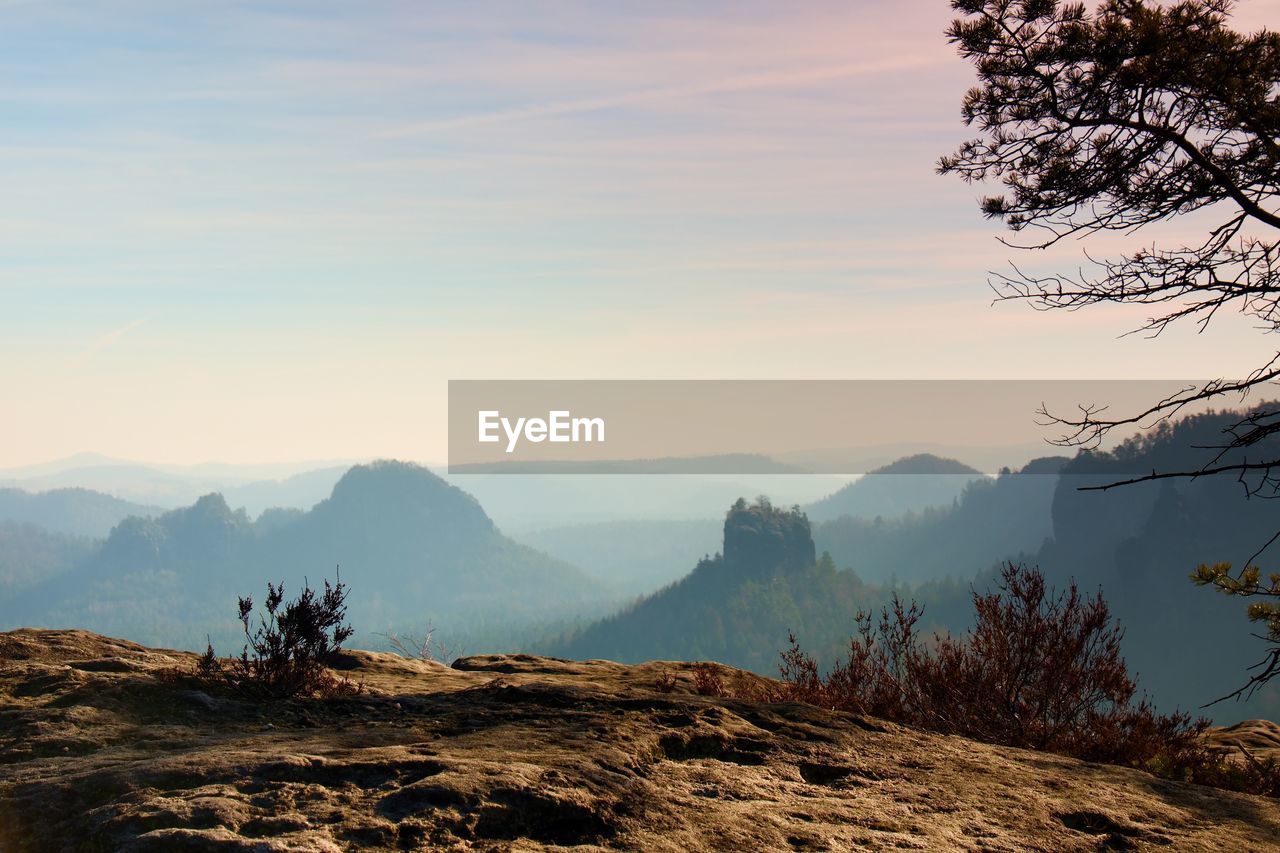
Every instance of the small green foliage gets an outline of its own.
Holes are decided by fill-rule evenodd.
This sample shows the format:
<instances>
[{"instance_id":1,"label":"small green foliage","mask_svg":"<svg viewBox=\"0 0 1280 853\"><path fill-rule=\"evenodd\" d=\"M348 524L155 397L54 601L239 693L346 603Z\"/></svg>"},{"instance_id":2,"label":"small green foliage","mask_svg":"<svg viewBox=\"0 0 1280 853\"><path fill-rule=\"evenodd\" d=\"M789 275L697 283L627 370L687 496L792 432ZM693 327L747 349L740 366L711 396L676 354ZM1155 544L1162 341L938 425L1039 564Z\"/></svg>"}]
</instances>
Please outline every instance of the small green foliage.
<instances>
[{"instance_id":1,"label":"small green foliage","mask_svg":"<svg viewBox=\"0 0 1280 853\"><path fill-rule=\"evenodd\" d=\"M1211 565L1201 564L1190 578L1199 586L1211 586L1230 596L1267 598L1274 600L1250 602L1246 609L1247 618L1252 622L1264 624L1267 634L1256 636L1271 643L1265 657L1250 669L1255 671L1244 686L1221 699L1250 695L1258 688L1280 674L1280 573L1270 572L1264 581L1260 568L1249 564L1236 575L1232 575L1233 565L1227 561Z\"/></svg>"}]
</instances>

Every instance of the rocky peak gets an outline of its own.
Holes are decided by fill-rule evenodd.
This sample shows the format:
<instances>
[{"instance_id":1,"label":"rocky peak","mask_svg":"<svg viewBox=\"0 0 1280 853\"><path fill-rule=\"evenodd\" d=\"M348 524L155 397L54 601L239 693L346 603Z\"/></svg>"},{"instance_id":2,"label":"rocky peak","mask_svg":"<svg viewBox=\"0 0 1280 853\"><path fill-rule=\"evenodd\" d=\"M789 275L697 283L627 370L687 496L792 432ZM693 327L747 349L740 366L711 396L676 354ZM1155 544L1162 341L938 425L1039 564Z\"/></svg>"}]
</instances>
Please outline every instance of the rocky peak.
<instances>
[{"instance_id":1,"label":"rocky peak","mask_svg":"<svg viewBox=\"0 0 1280 853\"><path fill-rule=\"evenodd\" d=\"M812 565L815 561L816 553L807 516L797 508L788 510L775 507L765 498L761 498L749 505L741 498L727 513L724 528L724 561L736 570L759 576L769 575L778 570Z\"/></svg>"}]
</instances>

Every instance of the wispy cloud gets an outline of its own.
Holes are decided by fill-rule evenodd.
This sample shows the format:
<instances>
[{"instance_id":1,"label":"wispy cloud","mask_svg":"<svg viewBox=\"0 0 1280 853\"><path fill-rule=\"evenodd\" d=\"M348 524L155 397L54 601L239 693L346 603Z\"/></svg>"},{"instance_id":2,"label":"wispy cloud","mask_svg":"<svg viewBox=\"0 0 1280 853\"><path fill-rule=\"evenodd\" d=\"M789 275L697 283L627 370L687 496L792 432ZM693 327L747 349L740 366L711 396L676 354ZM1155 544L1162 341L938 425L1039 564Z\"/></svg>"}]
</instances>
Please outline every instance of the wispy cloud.
<instances>
[{"instance_id":1,"label":"wispy cloud","mask_svg":"<svg viewBox=\"0 0 1280 853\"><path fill-rule=\"evenodd\" d=\"M380 135L385 138L402 138L428 135L445 130L513 122L637 106L650 103L717 95L806 86L866 75L906 71L942 64L945 59L934 55L916 55L876 61L770 71L733 76L707 82L647 89L463 115L412 123L383 131Z\"/></svg>"},{"instance_id":2,"label":"wispy cloud","mask_svg":"<svg viewBox=\"0 0 1280 853\"><path fill-rule=\"evenodd\" d=\"M139 317L96 338L88 343L78 354L78 361L90 358L113 346L152 320L156 314L151 313Z\"/></svg>"}]
</instances>

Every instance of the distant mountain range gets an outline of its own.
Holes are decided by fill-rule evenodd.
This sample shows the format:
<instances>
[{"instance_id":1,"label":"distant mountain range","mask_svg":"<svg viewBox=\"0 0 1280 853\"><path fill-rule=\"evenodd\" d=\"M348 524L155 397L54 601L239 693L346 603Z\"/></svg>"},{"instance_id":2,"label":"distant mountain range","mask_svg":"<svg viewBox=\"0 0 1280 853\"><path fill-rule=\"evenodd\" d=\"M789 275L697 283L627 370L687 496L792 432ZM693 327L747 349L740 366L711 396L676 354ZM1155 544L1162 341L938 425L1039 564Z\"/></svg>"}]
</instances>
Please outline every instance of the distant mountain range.
<instances>
[{"instance_id":1,"label":"distant mountain range","mask_svg":"<svg viewBox=\"0 0 1280 853\"><path fill-rule=\"evenodd\" d=\"M0 521L21 524L35 524L51 532L98 538L103 538L121 521L130 516L153 516L163 512L162 508L135 503L84 488L66 488L34 493L14 488L0 488Z\"/></svg>"},{"instance_id":2,"label":"distant mountain range","mask_svg":"<svg viewBox=\"0 0 1280 853\"><path fill-rule=\"evenodd\" d=\"M834 493L803 507L814 527L817 548L831 552L838 566L855 566L863 578L879 582L895 577L915 582L950 577L968 578L1001 559L1038 548L1051 531L1050 505L1057 480L1052 478L1006 480L996 489L987 489L998 482L955 460L921 454L902 459L843 486ZM649 592L686 574L691 556L712 554L721 548L723 518L712 517L691 519L640 519L557 526L516 534L518 539L605 578L622 583L629 592ZM737 493L720 489L721 506L744 494L759 494L740 487ZM948 513L971 490L969 506L951 517ZM779 477L768 485L787 487L787 478ZM1000 531L993 536L988 524L998 525Z\"/></svg>"},{"instance_id":3,"label":"distant mountain range","mask_svg":"<svg viewBox=\"0 0 1280 853\"><path fill-rule=\"evenodd\" d=\"M203 646L205 634L235 642L235 596L261 593L268 578L296 590L304 575L317 582L339 564L352 589L352 619L364 644L377 646L377 632L438 628L475 639L469 650L533 648L566 656L714 659L770 673L789 629L820 653L839 654L857 609L879 605L895 587L927 604L926 627L960 631L969 624L969 584L983 588L1004 558L1038 564L1059 587L1073 577L1088 591L1101 587L1126 628L1125 654L1161 706L1193 708L1238 686L1247 665L1262 655L1239 602L1191 585L1187 578L1199 562L1244 561L1280 528L1273 501L1246 500L1240 485L1227 477L1150 483L1100 493L1078 490L1143 471L1195 468L1236 416L1229 413L1191 417L1109 452L1045 458L991 478L953 460L918 455L832 492L832 479L645 476L459 475L485 503L529 524L510 540L472 496L419 466L395 462L356 466L337 478L328 496L311 507L274 509L254 518L217 493L171 512L79 491L47 496L0 494L0 628L29 624L84 627L163 645ZM716 500L722 508L766 483L797 493L824 487L794 510L744 502L716 520L704 508ZM1218 719L1280 715L1280 690L1272 688L1243 703L1212 708ZM60 530L96 533L133 510L101 543ZM1280 438L1254 451L1280 457ZM1275 546L1258 560L1266 571L1275 566ZM595 523L555 523L565 518L599 518ZM313 489L334 472L316 473Z\"/></svg>"},{"instance_id":4,"label":"distant mountain range","mask_svg":"<svg viewBox=\"0 0 1280 853\"><path fill-rule=\"evenodd\" d=\"M176 478L201 479L232 483L245 483L263 480L277 480L320 468L340 466L343 470L366 460L338 460L273 463L234 463L212 462L192 464L174 464L128 460L93 452L84 452L45 462L0 469L0 482L66 476L72 476L87 469L111 468L127 470L137 469Z\"/></svg>"},{"instance_id":5,"label":"distant mountain range","mask_svg":"<svg viewBox=\"0 0 1280 853\"><path fill-rule=\"evenodd\" d=\"M805 503L827 493L846 478L829 475L799 475L792 473L758 473L747 476L727 474L672 474L625 472L574 475L525 473L509 476L486 473L448 473L441 468L431 470L477 497L504 531L525 531L602 521L715 517L728 502L743 494L770 494L787 501ZM308 510L326 497L350 465L326 465L322 467L210 464L190 466L153 465L117 460L96 454L81 454L54 462L0 471L0 487L11 487L34 493L71 487L88 489L150 508L174 509L187 506L205 494L220 493L232 508L244 507L252 517L274 508Z\"/></svg>"},{"instance_id":6,"label":"distant mountain range","mask_svg":"<svg viewBox=\"0 0 1280 853\"><path fill-rule=\"evenodd\" d=\"M993 477L978 474L957 461L919 455L850 483L831 496L803 508L809 518L818 551L829 551L838 567L850 567L870 583L918 583L948 579L967 580L1005 560L1034 556L1053 532L1052 507L1066 457L1047 457ZM710 555L721 547L723 520L710 519L614 521L554 527L516 534L518 539L636 592L648 592L683 576L692 555ZM848 511L827 520L816 520L839 509Z\"/></svg>"},{"instance_id":7,"label":"distant mountain range","mask_svg":"<svg viewBox=\"0 0 1280 853\"><path fill-rule=\"evenodd\" d=\"M456 475L483 474L698 474L732 475L761 474L803 474L812 472L800 466L781 462L764 455L736 453L702 456L586 461L501 461L450 465L449 472Z\"/></svg>"},{"instance_id":8,"label":"distant mountain range","mask_svg":"<svg viewBox=\"0 0 1280 853\"><path fill-rule=\"evenodd\" d=\"M893 516L844 515L817 524L814 533L819 548L830 552L838 565L851 567L870 582L917 583L945 578L970 578L1004 560L1018 560L1036 554L1053 532L1053 502L1064 481L1060 473L1068 460L1064 457L1048 457L1033 461L1017 472L1004 471L997 477L964 480L963 475L902 475L869 484L870 489L886 494L885 505L893 504L894 489L902 489L907 497L898 501L900 507L909 499L942 498L959 484L958 494L947 502Z\"/></svg>"},{"instance_id":9,"label":"distant mountain range","mask_svg":"<svg viewBox=\"0 0 1280 853\"><path fill-rule=\"evenodd\" d=\"M615 590L575 568L503 537L474 499L423 468L405 463L384 462L352 467L334 487L331 496L310 510L267 515L255 524L244 511L232 510L220 494L205 495L191 506L150 518L131 517L118 525L97 551L75 568L0 603L0 624L84 627L144 641L200 648L207 634L228 643L236 639L235 606L237 595L263 595L267 580L283 581L295 593L306 576L314 585L341 566L342 579L351 586L351 617L369 643L375 631L422 632L430 625L457 635L513 642L528 625L550 625L603 612L618 596Z\"/></svg>"},{"instance_id":10,"label":"distant mountain range","mask_svg":"<svg viewBox=\"0 0 1280 853\"><path fill-rule=\"evenodd\" d=\"M115 460L93 454L81 454L57 462L0 471L0 485L40 493L74 488L99 492L140 506L149 514L157 508L170 509L188 505L204 494L216 492L223 495L231 506L246 507L254 516L271 507L309 508L325 497L350 464L296 470L300 466L237 466L214 464L191 466L160 466Z\"/></svg>"},{"instance_id":11,"label":"distant mountain range","mask_svg":"<svg viewBox=\"0 0 1280 853\"><path fill-rule=\"evenodd\" d=\"M504 531L528 531L554 526L606 521L714 517L738 495L769 494L781 503L809 505L849 482L849 474L807 473L813 470L843 470L855 474L885 466L906 452L881 458L895 448L877 448L822 451L800 463L787 454L775 457L729 454L685 459L625 460L607 464L604 469L562 464L551 468L523 465L518 476L505 476L511 469L470 465L433 471L477 496ZM241 465L218 463L179 465L133 462L87 452L51 462L0 470L0 485L35 493L73 487L93 490L150 508L173 509L189 505L203 494L220 493L233 508L243 507L255 517L268 508L309 509L328 495L333 486L353 462L266 464ZM964 448L982 460L991 455L991 448ZM893 515L898 508L883 507L872 515ZM829 517L819 508L813 516L818 521ZM921 504L919 500L905 503L909 507ZM856 515L867 507L854 507Z\"/></svg>"}]
</instances>

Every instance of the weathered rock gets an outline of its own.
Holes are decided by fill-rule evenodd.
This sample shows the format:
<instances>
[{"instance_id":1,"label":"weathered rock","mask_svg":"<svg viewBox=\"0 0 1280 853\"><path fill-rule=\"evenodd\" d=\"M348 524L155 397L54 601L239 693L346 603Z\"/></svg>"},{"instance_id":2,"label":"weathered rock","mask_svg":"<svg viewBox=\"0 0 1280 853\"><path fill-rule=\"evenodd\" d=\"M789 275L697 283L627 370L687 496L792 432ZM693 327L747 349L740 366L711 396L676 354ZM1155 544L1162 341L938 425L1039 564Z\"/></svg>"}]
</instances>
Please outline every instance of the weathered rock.
<instances>
[{"instance_id":1,"label":"weathered rock","mask_svg":"<svg viewBox=\"0 0 1280 853\"><path fill-rule=\"evenodd\" d=\"M165 674L177 663L189 667L195 656L146 648L86 633L24 630L0 635L0 848L6 851L181 850L298 851L468 849L817 850L880 849L1049 851L1115 849L1280 850L1280 802L1156 779L1140 772L945 737L798 704L770 705L697 696L685 665L565 661L521 655L470 657L450 667L371 652L349 652L342 672L367 687L358 698L258 704L210 695L215 707L192 699L192 686ZM670 693L656 689L665 673L677 675ZM76 662L119 660L121 665L76 666Z\"/></svg>"}]
</instances>

